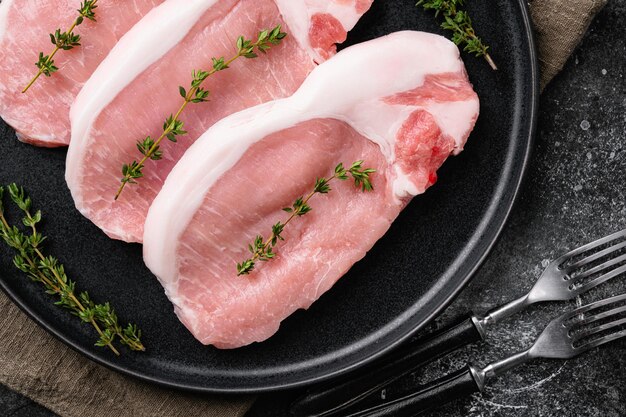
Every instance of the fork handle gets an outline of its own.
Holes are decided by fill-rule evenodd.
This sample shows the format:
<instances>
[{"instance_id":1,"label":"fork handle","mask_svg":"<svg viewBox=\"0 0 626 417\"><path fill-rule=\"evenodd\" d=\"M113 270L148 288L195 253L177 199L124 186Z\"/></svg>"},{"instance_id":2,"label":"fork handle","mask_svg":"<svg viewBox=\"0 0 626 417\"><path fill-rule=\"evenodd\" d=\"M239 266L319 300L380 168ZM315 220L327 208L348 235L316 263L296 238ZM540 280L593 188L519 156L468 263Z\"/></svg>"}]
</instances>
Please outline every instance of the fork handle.
<instances>
[{"instance_id":1,"label":"fork handle","mask_svg":"<svg viewBox=\"0 0 626 417\"><path fill-rule=\"evenodd\" d=\"M474 376L476 371L470 364L467 367L447 375L421 387L419 391L381 405L376 406L347 415L346 417L412 417L434 408L438 407L453 401L470 395L473 393L482 391L484 387L484 383Z\"/></svg>"},{"instance_id":2,"label":"fork handle","mask_svg":"<svg viewBox=\"0 0 626 417\"><path fill-rule=\"evenodd\" d=\"M404 345L389 355L375 362L363 372L339 384L332 382L309 390L304 396L297 399L290 407L291 415L302 417L345 415L343 411L366 398L378 390L412 371L464 346L484 339L484 332L476 325L477 319L468 314L459 318L432 334Z\"/></svg>"}]
</instances>

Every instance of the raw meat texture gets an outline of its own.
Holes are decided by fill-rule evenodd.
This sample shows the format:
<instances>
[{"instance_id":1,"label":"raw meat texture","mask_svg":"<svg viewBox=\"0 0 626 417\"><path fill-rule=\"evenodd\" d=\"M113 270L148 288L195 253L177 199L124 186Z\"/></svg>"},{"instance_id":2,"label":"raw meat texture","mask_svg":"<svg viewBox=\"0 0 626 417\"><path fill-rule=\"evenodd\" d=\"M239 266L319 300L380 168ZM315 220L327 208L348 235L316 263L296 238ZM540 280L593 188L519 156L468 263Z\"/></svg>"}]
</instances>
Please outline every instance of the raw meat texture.
<instances>
[{"instance_id":1,"label":"raw meat texture","mask_svg":"<svg viewBox=\"0 0 626 417\"><path fill-rule=\"evenodd\" d=\"M298 30L292 30L290 16L282 19L281 10L273 0L168 0L145 17L115 47L81 92L72 110L72 143L68 153L66 178L78 209L111 237L131 242L141 242L145 217L149 207L171 169L189 146L216 121L230 114L248 107L292 94L315 66L315 50L299 43ZM188 133L175 144L167 141L163 144L164 160L147 162L139 186L127 186L119 200L112 200L119 185L122 165L140 157L135 143L150 134L154 139L160 135L165 117L177 111L181 104L178 86L188 86L192 69L211 68L211 57L231 56L236 52L235 41L240 34L253 39L260 29L273 27L280 23L288 35L279 46L273 47L266 55L252 60L241 59L232 64L230 69L218 73L205 82L211 93L210 102L188 106L181 118ZM357 5L351 4L331 9L342 12L337 18L353 25L358 20ZM328 38L329 45L328 55L334 54L334 43ZM300 28L299 21L293 24L308 34L309 26ZM361 4L359 9L362 14L367 8Z\"/></svg>"},{"instance_id":2,"label":"raw meat texture","mask_svg":"<svg viewBox=\"0 0 626 417\"><path fill-rule=\"evenodd\" d=\"M52 147L67 145L70 139L69 109L79 91L98 65L121 37L144 15L164 0L109 0L98 3L96 11L97 23L86 20L75 32L82 35L81 46L69 51L61 51L54 58L55 64L60 70L51 77L41 76L26 94L20 93L37 71L35 64L40 51L47 55L52 49L49 34L57 28L67 29L77 16L76 10L81 2L77 0L3 0L0 5L0 116L15 129L20 140L39 146Z\"/></svg>"},{"instance_id":3,"label":"raw meat texture","mask_svg":"<svg viewBox=\"0 0 626 417\"><path fill-rule=\"evenodd\" d=\"M227 117L212 127L189 149L170 174L148 213L144 238L144 258L147 265L160 280L180 319L199 341L222 348L234 348L267 339L278 330L280 322L296 310L309 307L381 238L412 196L423 192L436 181L436 171L449 155L460 151L474 126L480 103L468 80L457 47L441 36L417 32L401 32L348 48L314 70L294 96L261 105ZM267 237L274 223L287 217L281 208L290 206L296 198L311 191L315 177L329 176L338 162L349 163L365 159L364 165L378 170L373 176L374 191L366 193L356 189L351 181L332 181L332 192L311 199L312 211L288 224L276 249L277 257L269 262L260 262L250 275L237 277L235 265L250 256L246 246L258 233Z\"/></svg>"},{"instance_id":4,"label":"raw meat texture","mask_svg":"<svg viewBox=\"0 0 626 417\"><path fill-rule=\"evenodd\" d=\"M335 43L342 43L346 38L347 32L352 29L359 19L371 6L374 0L276 0L283 15L292 28L297 28L294 34L302 46L311 50L316 62L322 62L337 52Z\"/></svg>"}]
</instances>

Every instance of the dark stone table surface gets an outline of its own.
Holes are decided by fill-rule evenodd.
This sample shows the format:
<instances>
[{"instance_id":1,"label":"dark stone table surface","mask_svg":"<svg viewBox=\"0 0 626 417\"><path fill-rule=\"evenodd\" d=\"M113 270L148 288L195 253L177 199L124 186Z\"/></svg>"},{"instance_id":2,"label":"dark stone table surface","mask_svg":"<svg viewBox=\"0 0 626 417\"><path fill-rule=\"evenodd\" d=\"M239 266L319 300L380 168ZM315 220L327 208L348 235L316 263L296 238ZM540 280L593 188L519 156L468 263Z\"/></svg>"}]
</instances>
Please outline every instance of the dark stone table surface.
<instances>
[{"instance_id":1,"label":"dark stone table surface","mask_svg":"<svg viewBox=\"0 0 626 417\"><path fill-rule=\"evenodd\" d=\"M584 40L567 64L565 69L546 89L542 96L537 143L521 197L501 238L486 262L468 287L432 327L440 325L470 307L477 312L483 312L496 305L521 295L531 287L549 261L572 248L626 227L626 0L611 0L595 20ZM433 417L527 417L534 416L557 417L626 417L626 339L567 361L538 361L524 366L492 382L484 393L452 404L429 414ZM528 346L550 318L574 304L551 303L532 308L493 329L488 342L470 347L441 360L419 374L409 376L400 383L409 386L459 368L470 359L481 365ZM27 417L48 417L54 414L0 384L0 416ZM248 417L281 417L291 393L261 396ZM584 297L583 303L612 293L626 292L626 278L599 289Z\"/></svg>"}]
</instances>

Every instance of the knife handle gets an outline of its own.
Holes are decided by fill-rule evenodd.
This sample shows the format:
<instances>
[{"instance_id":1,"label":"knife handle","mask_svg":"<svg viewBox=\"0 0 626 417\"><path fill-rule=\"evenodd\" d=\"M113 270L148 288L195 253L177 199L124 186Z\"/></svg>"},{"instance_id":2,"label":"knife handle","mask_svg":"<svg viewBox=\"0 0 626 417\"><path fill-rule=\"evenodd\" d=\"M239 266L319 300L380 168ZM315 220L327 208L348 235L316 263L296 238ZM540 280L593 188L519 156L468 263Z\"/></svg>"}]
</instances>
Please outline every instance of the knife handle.
<instances>
[{"instance_id":1,"label":"knife handle","mask_svg":"<svg viewBox=\"0 0 626 417\"><path fill-rule=\"evenodd\" d=\"M409 342L388 355L375 362L357 375L341 383L330 382L309 390L304 396L297 399L290 407L291 414L298 417L307 417L340 415L349 407L361 401L383 387L418 368L423 366L464 346L484 339L484 332L476 324L477 319L470 315L465 315L426 337Z\"/></svg>"},{"instance_id":2,"label":"knife handle","mask_svg":"<svg viewBox=\"0 0 626 417\"><path fill-rule=\"evenodd\" d=\"M346 417L413 417L424 412L480 391L484 388L484 384L474 377L476 371L472 366L468 366L460 370L447 375L428 384L422 387L416 392L381 405L376 406L347 415Z\"/></svg>"}]
</instances>

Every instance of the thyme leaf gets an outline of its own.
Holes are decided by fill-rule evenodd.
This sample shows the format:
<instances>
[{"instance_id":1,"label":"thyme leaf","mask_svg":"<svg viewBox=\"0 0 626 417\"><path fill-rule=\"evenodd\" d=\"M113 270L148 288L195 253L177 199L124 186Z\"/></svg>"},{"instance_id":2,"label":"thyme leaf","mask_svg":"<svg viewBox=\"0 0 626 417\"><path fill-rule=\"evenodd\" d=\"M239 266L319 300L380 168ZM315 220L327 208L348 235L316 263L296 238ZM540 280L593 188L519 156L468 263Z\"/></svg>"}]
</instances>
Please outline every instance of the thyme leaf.
<instances>
[{"instance_id":1,"label":"thyme leaf","mask_svg":"<svg viewBox=\"0 0 626 417\"><path fill-rule=\"evenodd\" d=\"M434 10L436 18L441 14L444 20L441 25L443 29L453 31L452 40L457 46L463 46L463 50L473 54L477 57L484 57L493 70L497 70L497 66L491 57L488 52L489 46L485 45L482 41L476 34L470 17L467 11L461 10L460 7L464 6L465 0L419 0L415 6L421 6L426 10Z\"/></svg>"},{"instance_id":2,"label":"thyme leaf","mask_svg":"<svg viewBox=\"0 0 626 417\"><path fill-rule=\"evenodd\" d=\"M310 199L317 194L328 194L331 190L329 183L334 180L346 181L352 176L356 188L360 188L363 192L372 191L373 187L371 183L370 175L376 172L376 169L367 168L363 168L364 161L360 160L353 163L349 168L345 168L343 163L339 163L335 168L333 175L327 178L317 178L312 191L305 198L304 196L297 198L291 207L282 208L284 212L291 214L284 222L278 222L272 226L272 231L268 238L264 239L262 235L257 235L251 244L248 245L248 249L251 253L251 257L241 262L236 264L237 274L238 276L250 274L255 268L257 261L267 262L275 257L274 249L278 242L284 240L282 234L286 226L297 217L304 216L312 210L312 207L308 204Z\"/></svg>"},{"instance_id":3,"label":"thyme leaf","mask_svg":"<svg viewBox=\"0 0 626 417\"><path fill-rule=\"evenodd\" d=\"M170 115L164 122L162 132L156 140L152 140L150 136L137 142L137 148L144 157L123 165L121 183L115 196L115 201L119 198L127 184L137 184L137 180L143 177L143 171L146 161L162 159L163 154L159 147L164 138L176 143L179 136L185 135L184 124L179 118L188 105L203 103L209 100L210 91L202 86L206 79L218 72L228 69L233 62L240 58L254 59L258 57L258 53L265 54L271 47L279 44L288 35L281 31L281 24L272 29L264 30L258 33L256 41L247 39L243 36L238 37L236 43L237 53L227 60L223 57L212 58L212 67L209 71L197 70L192 71L192 80L188 89L179 85L179 94L183 98L183 102L179 109L174 115Z\"/></svg>"},{"instance_id":4,"label":"thyme leaf","mask_svg":"<svg viewBox=\"0 0 626 417\"><path fill-rule=\"evenodd\" d=\"M98 0L86 0L80 3L80 8L77 10L78 16L67 31L62 32L60 28L49 35L51 42L54 46L53 51L47 55L40 51L38 60L35 64L39 70L22 91L22 93L26 93L30 87L34 84L42 74L49 78L53 73L57 72L59 68L55 66L54 57L60 50L68 51L80 45L81 35L73 33L76 27L80 25L87 19L95 22L95 10L98 6L97 5Z\"/></svg>"},{"instance_id":5,"label":"thyme leaf","mask_svg":"<svg viewBox=\"0 0 626 417\"><path fill-rule=\"evenodd\" d=\"M141 341L141 332L134 323L122 327L119 323L117 315L109 303L97 304L92 300L87 292L76 293L76 283L68 278L63 265L54 256L44 255L42 244L46 238L36 229L42 218L42 213L38 209L33 215L31 199L25 194L24 189L13 183L7 187L10 198L23 214L22 223L27 229L24 231L16 226L9 224L5 214L3 203L4 187L0 187L0 237L10 247L15 250L16 254L13 259L14 266L27 275L30 279L43 285L47 294L59 297L54 304L68 310L82 321L93 326L98 334L98 338L95 345L109 348L116 356L120 354L114 343L118 338L120 343L135 351L144 351L145 348Z\"/></svg>"}]
</instances>

